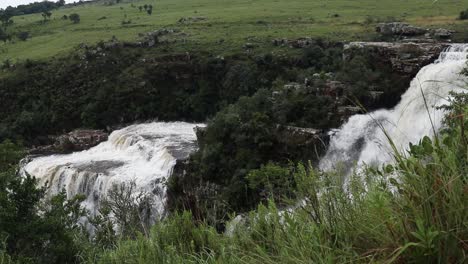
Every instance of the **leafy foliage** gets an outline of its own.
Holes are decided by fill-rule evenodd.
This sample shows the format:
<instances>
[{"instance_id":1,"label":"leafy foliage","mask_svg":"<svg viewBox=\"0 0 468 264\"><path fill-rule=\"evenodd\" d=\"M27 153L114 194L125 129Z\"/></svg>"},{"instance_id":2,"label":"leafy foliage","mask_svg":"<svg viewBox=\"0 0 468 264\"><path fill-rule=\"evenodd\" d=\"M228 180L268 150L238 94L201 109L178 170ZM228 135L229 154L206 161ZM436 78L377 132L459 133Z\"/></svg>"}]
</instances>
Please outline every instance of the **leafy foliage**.
<instances>
[{"instance_id":1,"label":"leafy foliage","mask_svg":"<svg viewBox=\"0 0 468 264\"><path fill-rule=\"evenodd\" d=\"M68 17L73 23L78 24L81 20L80 15L76 13L72 13L74 14L70 14Z\"/></svg>"},{"instance_id":2,"label":"leafy foliage","mask_svg":"<svg viewBox=\"0 0 468 264\"><path fill-rule=\"evenodd\" d=\"M81 228L77 221L86 214L80 206L83 197L76 197L70 200L66 200L66 194L62 193L44 201L45 190L37 187L37 180L29 176L21 177L15 174L17 163L23 155L22 149L8 140L0 144L0 250L0 259L6 259L6 261L16 261L20 263L73 263L77 261L77 255L82 249L78 237L83 235Z\"/></svg>"},{"instance_id":3,"label":"leafy foliage","mask_svg":"<svg viewBox=\"0 0 468 264\"><path fill-rule=\"evenodd\" d=\"M464 20L468 19L468 9L464 11L461 11L459 17L460 20Z\"/></svg>"}]
</instances>

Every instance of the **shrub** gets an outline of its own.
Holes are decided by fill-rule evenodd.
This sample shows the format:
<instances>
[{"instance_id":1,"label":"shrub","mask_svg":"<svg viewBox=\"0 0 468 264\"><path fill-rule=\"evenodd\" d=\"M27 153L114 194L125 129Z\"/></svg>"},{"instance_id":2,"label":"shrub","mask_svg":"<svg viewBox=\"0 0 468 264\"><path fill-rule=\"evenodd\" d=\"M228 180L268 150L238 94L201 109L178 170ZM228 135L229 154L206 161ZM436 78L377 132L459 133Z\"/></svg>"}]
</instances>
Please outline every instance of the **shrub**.
<instances>
[{"instance_id":1,"label":"shrub","mask_svg":"<svg viewBox=\"0 0 468 264\"><path fill-rule=\"evenodd\" d=\"M460 20L464 20L468 19L468 9L464 10L466 11L461 11L459 17Z\"/></svg>"},{"instance_id":2,"label":"shrub","mask_svg":"<svg viewBox=\"0 0 468 264\"><path fill-rule=\"evenodd\" d=\"M30 39L30 33L25 31L21 31L23 32L19 32L17 35L18 39L23 40L21 41L26 41L29 37Z\"/></svg>"},{"instance_id":3,"label":"shrub","mask_svg":"<svg viewBox=\"0 0 468 264\"><path fill-rule=\"evenodd\" d=\"M74 13L70 15L69 18L72 22L76 24L80 22L81 19L79 14L75 13Z\"/></svg>"}]
</instances>

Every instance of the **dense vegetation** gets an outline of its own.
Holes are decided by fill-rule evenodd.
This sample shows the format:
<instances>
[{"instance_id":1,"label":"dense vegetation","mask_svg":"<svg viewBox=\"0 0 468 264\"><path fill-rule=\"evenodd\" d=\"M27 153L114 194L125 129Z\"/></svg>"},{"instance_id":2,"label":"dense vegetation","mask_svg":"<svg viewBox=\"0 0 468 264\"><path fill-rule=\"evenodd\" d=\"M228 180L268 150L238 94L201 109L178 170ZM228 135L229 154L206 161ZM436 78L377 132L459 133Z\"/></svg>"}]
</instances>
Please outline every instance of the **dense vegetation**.
<instances>
[{"instance_id":1,"label":"dense vegetation","mask_svg":"<svg viewBox=\"0 0 468 264\"><path fill-rule=\"evenodd\" d=\"M342 61L342 46L336 43L317 40L293 56L275 56L271 54L241 55L222 58L181 55L163 56L145 48L134 47L129 43L114 40L93 46L79 48L70 56L47 63L30 61L5 70L8 74L0 82L4 88L0 92L0 99L9 102L0 113L0 140L8 138L23 141L28 145L49 144L47 134L54 134L80 127L108 129L122 124L153 119L172 121L204 121L210 117L208 128L198 135L200 149L191 159L188 169L189 177L171 179L170 189L172 209L190 209L198 218L203 219L214 213L216 220L224 219L229 212L252 210L262 198L261 191L249 189L246 177L250 170L257 169L271 161L284 165L293 162L316 160L324 150L325 144L318 144L314 147L297 145L292 138L280 134L279 128L287 126L325 129L338 126L343 116L337 114L337 107L360 101L368 109L394 105L402 91L408 86L409 80L392 73L392 67L378 63L379 59L365 54L358 54L350 61ZM330 79L343 82L348 88L341 92L328 92L327 83ZM370 86L379 87L385 95L381 101L370 100L368 90ZM201 196L221 204L215 212L209 212L204 200L194 199ZM292 89L284 85L294 82ZM337 93L344 98L337 101Z\"/></svg>"},{"instance_id":2,"label":"dense vegetation","mask_svg":"<svg viewBox=\"0 0 468 264\"><path fill-rule=\"evenodd\" d=\"M338 126L347 115L337 109L357 103L370 110L394 105L412 77L394 73L392 67L371 54L357 52L350 60L343 60L343 39L376 39L369 29L404 7L408 12L396 18L420 25L460 29L455 37L464 38L466 22L454 16L466 6L460 1L438 1L429 7L410 1L302 1L233 1L199 0L121 1L115 0L57 9L64 1L38 3L0 11L1 26L0 31L0 102L5 102L0 111L0 263L341 263L345 262L462 263L467 261L468 222L465 204L468 178L467 95L456 95L447 110L446 128L436 139L425 138L406 153L395 152L395 162L351 176L346 185L341 174L318 172L313 166L327 144L323 131ZM208 127L197 132L199 149L183 166L184 175L175 174L168 183L168 217L152 226L144 211L155 197L151 195L132 196L132 183L113 188L96 216L92 217L80 207L81 196L67 200L64 193L52 197L30 176L19 177L17 165L29 147L51 143L49 137L77 128L100 128L109 131L124 124L149 120L208 122ZM288 136L284 129L317 129L317 141L309 145L298 145L296 135ZM271 44L274 38L286 41L312 35L301 49L290 44ZM370 95L370 90L384 93L378 99Z\"/></svg>"},{"instance_id":3,"label":"dense vegetation","mask_svg":"<svg viewBox=\"0 0 468 264\"><path fill-rule=\"evenodd\" d=\"M15 6L17 7L12 7L10 6L2 10L0 10L0 17L10 17L25 15L30 14L41 13L53 10L58 8L64 6L65 2L64 0L60 0L56 2L48 1L35 2L30 4Z\"/></svg>"},{"instance_id":4,"label":"dense vegetation","mask_svg":"<svg viewBox=\"0 0 468 264\"><path fill-rule=\"evenodd\" d=\"M296 56L286 57L260 54L253 56L236 56L223 58L207 56L173 55L161 55L145 48L133 47L129 44L111 41L88 47L79 48L69 56L46 63L31 61L4 70L6 76L0 79L0 99L10 102L0 113L0 139L17 138L28 141L50 133L57 133L79 127L102 128L113 125L149 119L201 121L212 116L224 107L237 101L239 97L252 95L261 88L276 87L281 90L283 84L294 81L303 83L306 78L311 79L313 74L339 70L341 66L341 46L333 44L318 42ZM278 122L302 126L313 124L321 128L325 125L319 116L312 117L315 107L303 113L299 113L306 105L320 99L311 94L301 99L301 95L290 94L291 99L281 98L275 107L280 109L269 109L281 112Z\"/></svg>"},{"instance_id":5,"label":"dense vegetation","mask_svg":"<svg viewBox=\"0 0 468 264\"><path fill-rule=\"evenodd\" d=\"M408 155L395 150L395 162L378 168L370 168L361 174L351 177L348 184L343 188L343 178L336 174L319 172L309 165L302 165L283 167L273 164L267 165L249 174L250 188L265 188L266 202L250 213L233 221L226 234L220 234L213 228L201 222L194 222L189 212L174 214L151 228L151 232L121 237L113 235L112 226L101 224L99 239L85 240L73 223L76 212L81 212L73 201L64 201L61 195L52 199L44 213L39 213L38 201L41 191L35 188L33 179L8 177L12 173L1 173L1 204L2 221L0 227L4 243L0 255L2 263L26 263L32 257L36 263L269 263L356 262L463 263L467 261L466 249L468 217L465 206L467 202L466 192L468 169L468 140L465 129L468 125L467 95L456 95L448 109L450 114L446 118L446 127L436 139L425 137L418 145L411 145ZM8 170L21 154L20 149L8 142L0 145L2 171ZM289 200L295 205L293 210L281 211L274 204L289 204ZM54 229L37 228L46 223ZM46 259L36 256L38 252L48 255ZM15 235L29 238L22 240L14 239Z\"/></svg>"}]
</instances>

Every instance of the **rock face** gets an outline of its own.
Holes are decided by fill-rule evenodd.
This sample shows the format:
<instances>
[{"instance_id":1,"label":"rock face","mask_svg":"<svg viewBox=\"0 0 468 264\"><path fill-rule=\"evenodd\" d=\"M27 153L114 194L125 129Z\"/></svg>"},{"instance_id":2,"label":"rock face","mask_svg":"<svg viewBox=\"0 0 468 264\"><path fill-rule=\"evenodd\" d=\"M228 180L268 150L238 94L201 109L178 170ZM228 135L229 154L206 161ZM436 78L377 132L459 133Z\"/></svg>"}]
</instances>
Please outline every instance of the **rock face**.
<instances>
[{"instance_id":1,"label":"rock face","mask_svg":"<svg viewBox=\"0 0 468 264\"><path fill-rule=\"evenodd\" d=\"M449 40L454 32L443 28L437 29L428 29L411 25L407 23L397 22L392 22L388 23L379 23L376 27L376 32L380 33L383 36L388 37L392 37L399 40L417 42L436 42L440 40Z\"/></svg>"},{"instance_id":2,"label":"rock face","mask_svg":"<svg viewBox=\"0 0 468 264\"><path fill-rule=\"evenodd\" d=\"M79 151L86 150L97 145L102 142L106 141L108 138L108 133L102 130L95 130L79 129L59 136L54 138L54 144L50 145L36 147L30 150L29 154L35 155L54 154L61 154L70 153L75 151Z\"/></svg>"},{"instance_id":3,"label":"rock face","mask_svg":"<svg viewBox=\"0 0 468 264\"><path fill-rule=\"evenodd\" d=\"M65 152L78 151L85 150L95 146L104 141L108 140L108 133L101 130L92 130L78 129L80 130L75 130L67 134L59 136L56 141L54 145L57 149L62 150Z\"/></svg>"},{"instance_id":4,"label":"rock face","mask_svg":"<svg viewBox=\"0 0 468 264\"><path fill-rule=\"evenodd\" d=\"M383 63L389 63L396 72L405 75L410 75L412 77L424 66L433 62L448 45L444 43L405 43L383 42L352 42L344 46L344 59L348 60L352 59L355 53L360 52L371 53Z\"/></svg>"},{"instance_id":5,"label":"rock face","mask_svg":"<svg viewBox=\"0 0 468 264\"><path fill-rule=\"evenodd\" d=\"M319 130L311 128L307 128L288 126L284 126L278 125L276 128L276 135L278 142L282 145L278 146L278 150L287 153L302 153L298 155L303 157L304 161L312 160L316 160L325 150L329 140L329 135L322 130Z\"/></svg>"}]
</instances>

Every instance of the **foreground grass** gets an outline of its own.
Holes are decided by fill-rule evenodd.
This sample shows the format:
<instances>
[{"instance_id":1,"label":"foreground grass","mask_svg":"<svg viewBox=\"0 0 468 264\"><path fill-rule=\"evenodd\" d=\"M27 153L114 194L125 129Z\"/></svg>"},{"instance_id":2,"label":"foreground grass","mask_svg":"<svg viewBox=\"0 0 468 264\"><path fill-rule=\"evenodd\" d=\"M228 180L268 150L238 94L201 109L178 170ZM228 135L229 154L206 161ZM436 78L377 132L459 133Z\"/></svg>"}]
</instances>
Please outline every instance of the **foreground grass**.
<instances>
[{"instance_id":1,"label":"foreground grass","mask_svg":"<svg viewBox=\"0 0 468 264\"><path fill-rule=\"evenodd\" d=\"M468 209L467 185L468 177L468 140L465 129L468 124L467 97L460 104L454 103L451 115L446 119L450 128L433 140L426 137L417 146L411 146L408 156L395 151L395 163L378 169L369 169L363 174L352 177L346 189L341 188L341 176L318 173L313 168L300 165L293 170L299 198L303 201L293 212L279 211L271 201L268 205L261 205L240 223L229 228L228 234L219 234L209 226L194 223L188 213L174 216L154 226L149 237L141 237L135 240L121 240L114 248L82 255L87 263L357 263L466 263L468 259Z\"/></svg>"},{"instance_id":2,"label":"foreground grass","mask_svg":"<svg viewBox=\"0 0 468 264\"><path fill-rule=\"evenodd\" d=\"M375 23L384 20L403 20L417 25L435 27L446 27L465 32L467 23L455 19L460 11L467 8L467 2L460 0L440 0L435 2L430 0L357 0L353 1L343 0L321 1L317 0L159 0L137 0L110 6L98 2L81 6L62 8L53 12L51 21L44 23L40 14L27 15L14 18L15 24L10 30L14 32L25 31L31 32L32 38L25 42L16 40L12 43L0 44L0 61L10 60L42 59L65 53L80 43L95 43L102 40L108 40L114 36L121 40L134 40L138 38L138 34L162 28L170 28L179 29L181 33L171 36L170 40L178 40L175 44L164 48L164 52L208 51L216 54L225 55L242 51L242 46L247 43L258 45L258 50L272 50L271 40L275 38L322 37L334 40L347 40L368 39L372 37ZM61 16L77 12L81 17L81 23L75 24L68 20L62 20ZM154 10L151 16L139 11L137 7L146 4L154 5ZM202 17L207 19L198 22L178 23L179 19L186 17ZM121 21L132 21L124 26Z\"/></svg>"}]
</instances>

